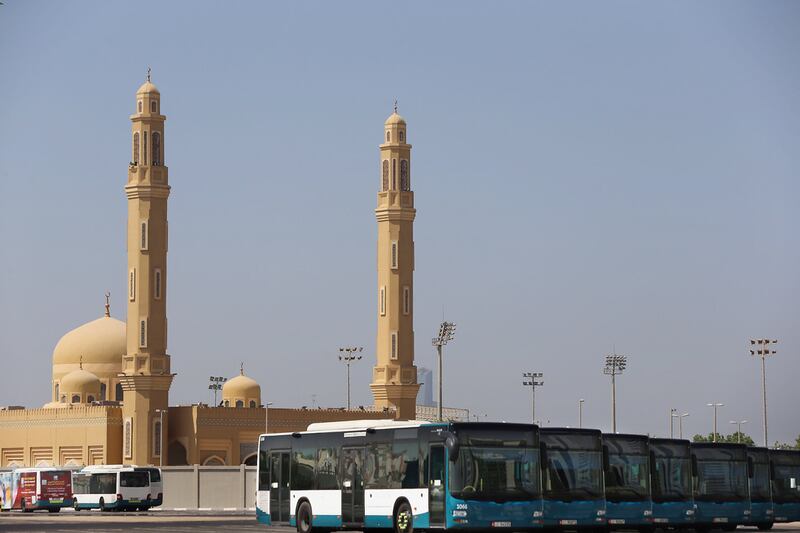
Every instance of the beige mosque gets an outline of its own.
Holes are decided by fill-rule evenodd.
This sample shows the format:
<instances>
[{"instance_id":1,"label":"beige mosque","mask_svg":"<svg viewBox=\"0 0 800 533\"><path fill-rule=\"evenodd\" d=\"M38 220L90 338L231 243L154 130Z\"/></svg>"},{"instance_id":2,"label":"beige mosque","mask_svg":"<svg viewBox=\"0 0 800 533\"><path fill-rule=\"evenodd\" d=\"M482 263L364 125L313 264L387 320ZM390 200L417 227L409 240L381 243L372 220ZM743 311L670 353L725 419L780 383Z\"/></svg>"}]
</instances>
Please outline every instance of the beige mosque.
<instances>
[{"instance_id":1,"label":"beige mosque","mask_svg":"<svg viewBox=\"0 0 800 533\"><path fill-rule=\"evenodd\" d=\"M410 170L411 145L407 143L407 123L395 110L385 122L380 152L379 185L376 213L378 228L378 263L376 359L371 386L375 406L356 409L305 409L263 406L259 383L241 372L223 384L221 405L169 406L168 395L174 377L167 348L168 242L168 200L171 188L165 158L165 118L161 108L161 94L148 75L147 81L137 90L131 122L131 156L124 190L128 200L126 322L112 317L107 293L104 315L63 335L53 350L51 401L36 410L15 406L0 408L0 467L109 464L218 465L255 464L257 436L261 433L303 430L312 422L386 418L409 419L417 417L417 370L414 364L413 300L414 247L413 228L415 212Z\"/></svg>"}]
</instances>

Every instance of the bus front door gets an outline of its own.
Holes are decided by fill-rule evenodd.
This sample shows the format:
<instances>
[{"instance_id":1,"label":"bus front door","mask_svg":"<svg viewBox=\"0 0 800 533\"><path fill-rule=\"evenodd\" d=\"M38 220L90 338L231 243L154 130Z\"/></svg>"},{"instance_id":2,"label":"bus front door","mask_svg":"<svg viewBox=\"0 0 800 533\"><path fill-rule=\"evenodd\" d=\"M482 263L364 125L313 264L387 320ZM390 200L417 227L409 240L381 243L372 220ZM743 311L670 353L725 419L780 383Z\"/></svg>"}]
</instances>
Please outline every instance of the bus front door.
<instances>
[{"instance_id":1,"label":"bus front door","mask_svg":"<svg viewBox=\"0 0 800 533\"><path fill-rule=\"evenodd\" d=\"M363 524L365 512L364 501L364 492L363 469L365 461L365 448L342 448L342 455L342 507L342 524Z\"/></svg>"},{"instance_id":2,"label":"bus front door","mask_svg":"<svg viewBox=\"0 0 800 533\"><path fill-rule=\"evenodd\" d=\"M270 470L271 474L270 493L270 515L272 523L289 521L289 501L290 493L289 486L290 454L287 452L272 452L270 455L271 466Z\"/></svg>"},{"instance_id":3,"label":"bus front door","mask_svg":"<svg viewBox=\"0 0 800 533\"><path fill-rule=\"evenodd\" d=\"M445 527L445 448L440 444L431 444L429 454L429 470L428 474L429 496L429 515L431 527Z\"/></svg>"}]
</instances>

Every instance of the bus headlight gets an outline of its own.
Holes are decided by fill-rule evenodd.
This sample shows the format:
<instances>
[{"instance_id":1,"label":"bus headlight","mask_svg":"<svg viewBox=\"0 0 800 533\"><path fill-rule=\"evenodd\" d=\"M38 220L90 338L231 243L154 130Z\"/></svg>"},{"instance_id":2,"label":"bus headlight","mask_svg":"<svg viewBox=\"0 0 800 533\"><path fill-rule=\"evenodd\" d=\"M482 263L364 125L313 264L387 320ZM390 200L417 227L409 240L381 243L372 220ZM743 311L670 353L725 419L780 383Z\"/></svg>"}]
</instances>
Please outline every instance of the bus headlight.
<instances>
[{"instance_id":1,"label":"bus headlight","mask_svg":"<svg viewBox=\"0 0 800 533\"><path fill-rule=\"evenodd\" d=\"M533 518L538 518L542 517L543 513L542 511L534 511L533 514Z\"/></svg>"},{"instance_id":2,"label":"bus headlight","mask_svg":"<svg viewBox=\"0 0 800 533\"><path fill-rule=\"evenodd\" d=\"M644 510L643 512L643 516L652 516L652 511L650 510Z\"/></svg>"},{"instance_id":3,"label":"bus headlight","mask_svg":"<svg viewBox=\"0 0 800 533\"><path fill-rule=\"evenodd\" d=\"M768 515L772 515L773 514L773 510L772 509L768 509L764 512Z\"/></svg>"},{"instance_id":4,"label":"bus headlight","mask_svg":"<svg viewBox=\"0 0 800 533\"><path fill-rule=\"evenodd\" d=\"M598 510L596 514L597 514L598 517L605 516L606 512L605 510Z\"/></svg>"},{"instance_id":5,"label":"bus headlight","mask_svg":"<svg viewBox=\"0 0 800 533\"><path fill-rule=\"evenodd\" d=\"M744 510L743 514L746 516L751 514L751 511L749 510Z\"/></svg>"},{"instance_id":6,"label":"bus headlight","mask_svg":"<svg viewBox=\"0 0 800 533\"><path fill-rule=\"evenodd\" d=\"M695 511L691 509L690 509L686 511L686 515L689 516L693 516L695 513Z\"/></svg>"}]
</instances>

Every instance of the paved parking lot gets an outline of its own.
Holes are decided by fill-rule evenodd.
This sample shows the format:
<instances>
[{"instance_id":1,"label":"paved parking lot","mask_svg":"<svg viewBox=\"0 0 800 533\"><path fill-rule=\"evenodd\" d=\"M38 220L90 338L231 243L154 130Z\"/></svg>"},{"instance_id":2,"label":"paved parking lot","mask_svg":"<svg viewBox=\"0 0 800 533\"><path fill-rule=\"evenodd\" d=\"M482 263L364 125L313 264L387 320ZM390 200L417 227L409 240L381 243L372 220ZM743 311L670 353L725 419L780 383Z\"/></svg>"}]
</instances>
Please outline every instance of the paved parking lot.
<instances>
[{"instance_id":1,"label":"paved parking lot","mask_svg":"<svg viewBox=\"0 0 800 533\"><path fill-rule=\"evenodd\" d=\"M241 532L284 533L291 532L294 528L282 527L266 527L256 522L253 513L200 512L196 511L175 512L112 513L86 512L81 513L67 512L56 514L42 513L24 514L17 512L0 513L0 532L71 532L84 531L107 532L130 531L168 531L192 533ZM800 523L782 525L775 525L773 531L787 532L791 531L800 532ZM739 528L738 531L758 531L752 528Z\"/></svg>"}]
</instances>

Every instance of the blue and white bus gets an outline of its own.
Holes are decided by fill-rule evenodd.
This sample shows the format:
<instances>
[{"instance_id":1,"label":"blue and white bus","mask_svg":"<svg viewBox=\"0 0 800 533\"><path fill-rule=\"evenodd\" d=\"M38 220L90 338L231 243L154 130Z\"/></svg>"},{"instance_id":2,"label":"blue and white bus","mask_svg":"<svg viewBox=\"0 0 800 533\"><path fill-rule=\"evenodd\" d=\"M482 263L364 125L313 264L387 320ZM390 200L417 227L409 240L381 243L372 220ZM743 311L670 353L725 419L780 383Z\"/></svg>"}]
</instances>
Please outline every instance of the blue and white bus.
<instances>
[{"instance_id":1,"label":"blue and white bus","mask_svg":"<svg viewBox=\"0 0 800 533\"><path fill-rule=\"evenodd\" d=\"M540 445L542 450L543 480L544 526L550 528L575 529L606 528L606 511L603 480L603 466L608 463L602 447L602 435L599 430L564 428L540 428Z\"/></svg>"},{"instance_id":2,"label":"blue and white bus","mask_svg":"<svg viewBox=\"0 0 800 533\"><path fill-rule=\"evenodd\" d=\"M362 529L385 528L404 533L411 533L415 528L528 530L542 527L540 451L536 426L523 424L487 423L439 423L368 420L311 424L306 432L261 435L259 439L257 513L259 523L292 525L303 533L315 528Z\"/></svg>"},{"instance_id":3,"label":"blue and white bus","mask_svg":"<svg viewBox=\"0 0 800 533\"><path fill-rule=\"evenodd\" d=\"M774 515L774 521L782 523L800 521L800 451L792 450L770 450L769 455L771 464L772 492Z\"/></svg>"},{"instance_id":4,"label":"blue and white bus","mask_svg":"<svg viewBox=\"0 0 800 533\"><path fill-rule=\"evenodd\" d=\"M608 459L604 474L605 478L606 517L609 529L637 529L648 532L652 527L652 505L650 485L650 456L647 436L620 434L603 434L603 444L604 452Z\"/></svg>"},{"instance_id":5,"label":"blue and white bus","mask_svg":"<svg viewBox=\"0 0 800 533\"><path fill-rule=\"evenodd\" d=\"M749 485L750 507L751 513L746 525L756 526L759 530L770 530L773 524L773 506L771 492L771 479L769 457L769 452L768 448L748 447L747 452L748 466L750 470Z\"/></svg>"},{"instance_id":6,"label":"blue and white bus","mask_svg":"<svg viewBox=\"0 0 800 533\"><path fill-rule=\"evenodd\" d=\"M652 464L651 469L651 494L653 505L653 522L655 527L662 528L679 528L690 527L694 524L695 506L693 496L692 460L689 440L658 438L650 438L649 443Z\"/></svg>"},{"instance_id":7,"label":"blue and white bus","mask_svg":"<svg viewBox=\"0 0 800 533\"><path fill-rule=\"evenodd\" d=\"M694 498L696 506L695 529L699 531L707 531L714 528L733 531L739 525L745 524L749 518L750 512L748 489L748 466L746 446L742 444L700 443L693 443L691 447L695 469L695 479Z\"/></svg>"}]
</instances>

